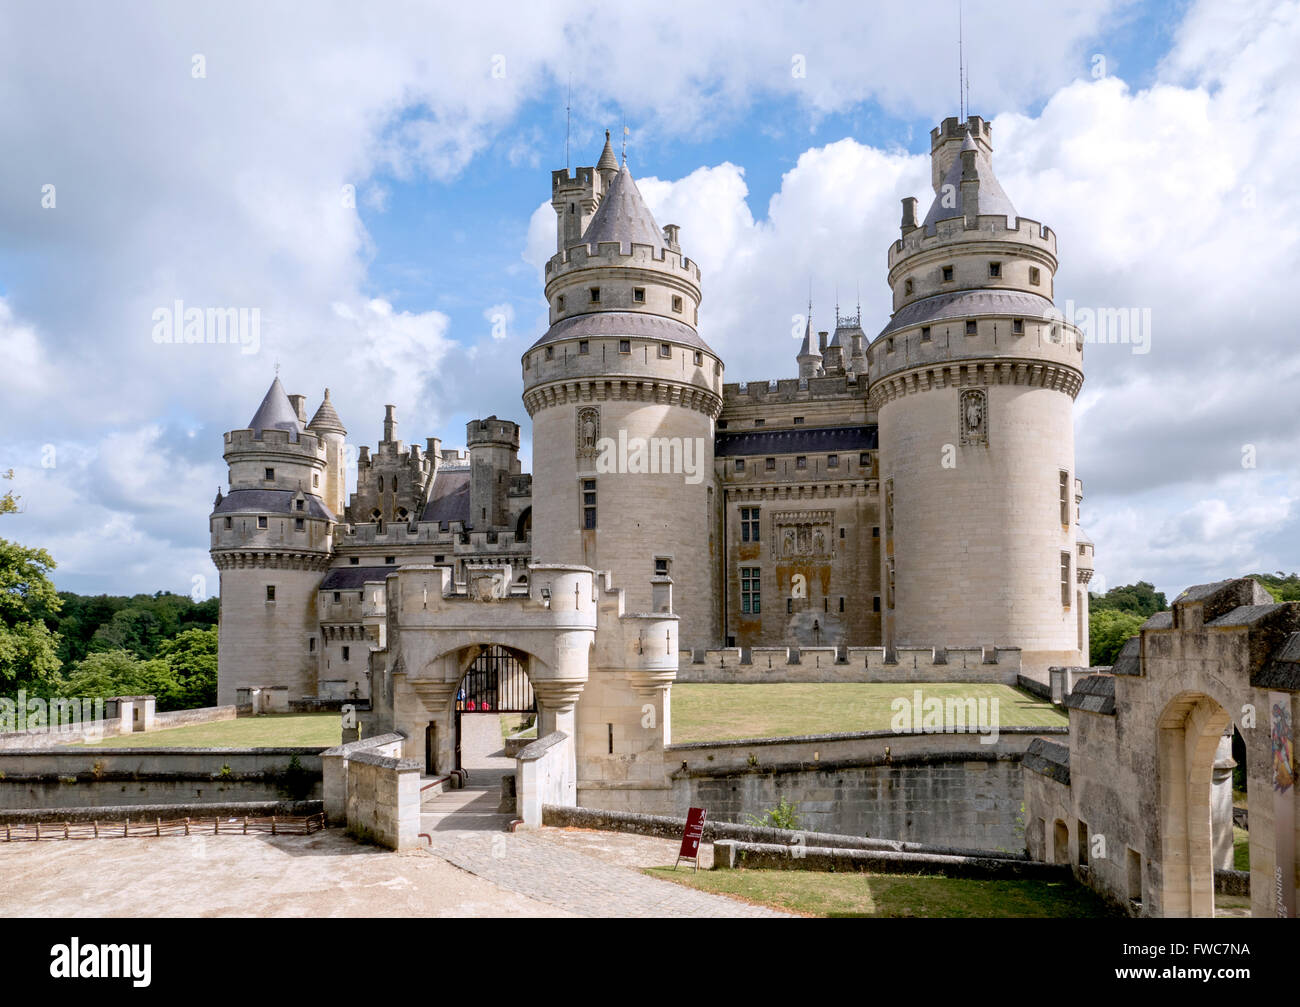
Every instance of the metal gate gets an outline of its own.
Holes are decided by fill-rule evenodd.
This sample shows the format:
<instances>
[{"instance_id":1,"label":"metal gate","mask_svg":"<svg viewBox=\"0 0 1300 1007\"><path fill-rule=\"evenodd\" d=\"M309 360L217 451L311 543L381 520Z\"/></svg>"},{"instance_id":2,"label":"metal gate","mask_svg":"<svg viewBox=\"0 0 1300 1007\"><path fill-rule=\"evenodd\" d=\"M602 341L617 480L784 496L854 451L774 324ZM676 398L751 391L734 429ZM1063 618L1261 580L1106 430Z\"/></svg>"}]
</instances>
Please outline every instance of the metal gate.
<instances>
[{"instance_id":1,"label":"metal gate","mask_svg":"<svg viewBox=\"0 0 1300 1007\"><path fill-rule=\"evenodd\" d=\"M466 713L537 713L536 698L523 663L504 647L494 645L485 649L474 661L462 681L456 697L455 712L455 766L462 769L461 737L461 718Z\"/></svg>"}]
</instances>

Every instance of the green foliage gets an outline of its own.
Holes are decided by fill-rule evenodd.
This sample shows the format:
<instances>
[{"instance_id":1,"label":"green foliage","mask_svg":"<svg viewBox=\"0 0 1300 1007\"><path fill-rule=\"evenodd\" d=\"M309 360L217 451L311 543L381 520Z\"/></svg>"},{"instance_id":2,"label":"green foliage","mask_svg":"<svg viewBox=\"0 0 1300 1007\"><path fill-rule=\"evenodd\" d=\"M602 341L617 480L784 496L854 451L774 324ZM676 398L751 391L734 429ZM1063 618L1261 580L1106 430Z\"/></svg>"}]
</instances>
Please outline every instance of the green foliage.
<instances>
[{"instance_id":1,"label":"green foliage","mask_svg":"<svg viewBox=\"0 0 1300 1007\"><path fill-rule=\"evenodd\" d=\"M800 817L797 811L798 803L791 803L783 796L778 805L774 808L766 810L761 817L752 815L748 816L749 824L758 827L765 827L789 830L796 830L800 828Z\"/></svg>"},{"instance_id":2,"label":"green foliage","mask_svg":"<svg viewBox=\"0 0 1300 1007\"><path fill-rule=\"evenodd\" d=\"M158 651L159 658L165 660L177 679L181 694L182 710L215 705L217 696L217 653L218 633L215 627L187 629L174 638L163 642Z\"/></svg>"},{"instance_id":3,"label":"green foliage","mask_svg":"<svg viewBox=\"0 0 1300 1007\"><path fill-rule=\"evenodd\" d=\"M298 801L306 800L311 794L320 777L303 767L298 756L294 754L285 770L273 774L276 787L282 795L291 800Z\"/></svg>"},{"instance_id":4,"label":"green foliage","mask_svg":"<svg viewBox=\"0 0 1300 1007\"><path fill-rule=\"evenodd\" d=\"M213 598L197 603L187 597L166 592L130 596L84 596L63 592L58 596L62 604L57 616L52 613L45 620L63 639L59 655L65 666L75 664L94 651L126 650L142 660L159 656L160 645L189 629L216 627L220 600Z\"/></svg>"},{"instance_id":5,"label":"green foliage","mask_svg":"<svg viewBox=\"0 0 1300 1007\"><path fill-rule=\"evenodd\" d=\"M0 691L10 693L24 687L31 693L46 695L50 690L59 667L57 638L41 617L46 613L59 611L60 601L48 574L56 566L48 552L0 539Z\"/></svg>"},{"instance_id":6,"label":"green foliage","mask_svg":"<svg viewBox=\"0 0 1300 1007\"><path fill-rule=\"evenodd\" d=\"M1276 574L1265 574L1259 573L1247 575L1261 583L1277 602L1300 601L1300 574L1292 573L1288 575L1279 570Z\"/></svg>"},{"instance_id":7,"label":"green foliage","mask_svg":"<svg viewBox=\"0 0 1300 1007\"><path fill-rule=\"evenodd\" d=\"M1165 610L1169 607L1165 595L1161 592L1156 592L1153 585L1142 580L1135 584L1116 587L1108 591L1104 595L1090 594L1090 613L1102 611L1117 611L1136 614L1142 616L1143 620L1156 612Z\"/></svg>"},{"instance_id":8,"label":"green foliage","mask_svg":"<svg viewBox=\"0 0 1300 1007\"><path fill-rule=\"evenodd\" d=\"M1090 664L1094 666L1106 666L1113 665L1125 641L1137 634L1147 616L1125 611L1104 609L1090 612Z\"/></svg>"},{"instance_id":9,"label":"green foliage","mask_svg":"<svg viewBox=\"0 0 1300 1007\"><path fill-rule=\"evenodd\" d=\"M7 490L6 492L0 495L0 515L11 513L16 513L19 509L18 504L19 498L11 490ZM7 480L14 480L14 473L13 469L9 469L6 473L0 474L0 478Z\"/></svg>"}]
</instances>

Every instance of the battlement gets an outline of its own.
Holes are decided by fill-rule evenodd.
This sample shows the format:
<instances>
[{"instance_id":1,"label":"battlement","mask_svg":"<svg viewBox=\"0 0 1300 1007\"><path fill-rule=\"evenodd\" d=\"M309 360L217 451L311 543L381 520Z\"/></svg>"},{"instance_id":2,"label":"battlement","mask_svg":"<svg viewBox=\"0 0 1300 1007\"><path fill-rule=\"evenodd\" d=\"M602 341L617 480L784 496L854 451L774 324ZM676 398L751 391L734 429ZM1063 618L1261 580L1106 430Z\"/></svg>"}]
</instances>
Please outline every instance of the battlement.
<instances>
[{"instance_id":1,"label":"battlement","mask_svg":"<svg viewBox=\"0 0 1300 1007\"><path fill-rule=\"evenodd\" d=\"M967 227L964 218L953 218L937 222L932 233L919 226L909 230L891 244L888 253L888 265L891 269L900 262L914 255L938 249L951 250L954 244L992 241L1021 243L1045 251L1054 261L1057 254L1057 237L1050 227L1032 219L1018 216L1013 222L1001 215L979 215L976 227Z\"/></svg>"},{"instance_id":2,"label":"battlement","mask_svg":"<svg viewBox=\"0 0 1300 1007\"><path fill-rule=\"evenodd\" d=\"M831 647L809 648L766 647L711 649L680 652L678 682L724 682L863 681L907 683L936 682L997 682L1013 684L1021 670L1021 648L992 646L942 647L901 646L891 649L883 647Z\"/></svg>"},{"instance_id":3,"label":"battlement","mask_svg":"<svg viewBox=\"0 0 1300 1007\"><path fill-rule=\"evenodd\" d=\"M295 456L304 463L324 462L327 454L327 446L324 439L311 433L294 434L290 431L278 429L265 429L258 433L250 429L229 431L224 434L224 454L228 461L232 454L247 452L254 454L276 453L280 455Z\"/></svg>"},{"instance_id":4,"label":"battlement","mask_svg":"<svg viewBox=\"0 0 1300 1007\"><path fill-rule=\"evenodd\" d=\"M557 193L560 189L593 187L596 169L591 166L577 167L572 175L567 169L557 169L552 171L552 191Z\"/></svg>"},{"instance_id":5,"label":"battlement","mask_svg":"<svg viewBox=\"0 0 1300 1007\"><path fill-rule=\"evenodd\" d=\"M517 450L520 443L519 425L509 420L500 420L495 415L482 419L472 420L467 423L467 441L470 446L495 444L512 447Z\"/></svg>"},{"instance_id":6,"label":"battlement","mask_svg":"<svg viewBox=\"0 0 1300 1007\"><path fill-rule=\"evenodd\" d=\"M679 251L668 247L657 249L650 245L634 243L627 246L627 252L619 242L598 242L595 248L585 243L573 244L550 258L545 267L547 283L554 277L588 268L637 267L681 271L698 285L701 277L698 265Z\"/></svg>"},{"instance_id":7,"label":"battlement","mask_svg":"<svg viewBox=\"0 0 1300 1007\"><path fill-rule=\"evenodd\" d=\"M855 376L838 375L825 377L784 379L729 383L723 385L724 411L728 404L737 405L760 402L774 404L807 402L823 397L833 397L857 394L865 387L865 382L859 382Z\"/></svg>"},{"instance_id":8,"label":"battlement","mask_svg":"<svg viewBox=\"0 0 1300 1007\"><path fill-rule=\"evenodd\" d=\"M955 116L945 118L940 125L931 130L932 151L948 140L963 141L968 128L974 138L982 138L991 144L991 124L981 116L971 115L964 121Z\"/></svg>"}]
</instances>

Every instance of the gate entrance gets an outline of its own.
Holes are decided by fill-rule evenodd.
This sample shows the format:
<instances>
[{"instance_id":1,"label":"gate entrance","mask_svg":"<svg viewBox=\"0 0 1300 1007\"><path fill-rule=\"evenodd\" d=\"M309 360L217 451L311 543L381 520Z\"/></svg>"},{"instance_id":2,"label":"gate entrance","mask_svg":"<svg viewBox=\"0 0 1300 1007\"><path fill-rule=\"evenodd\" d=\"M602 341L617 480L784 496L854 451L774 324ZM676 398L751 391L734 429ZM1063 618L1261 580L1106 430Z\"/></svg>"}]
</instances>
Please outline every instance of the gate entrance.
<instances>
[{"instance_id":1,"label":"gate entrance","mask_svg":"<svg viewBox=\"0 0 1300 1007\"><path fill-rule=\"evenodd\" d=\"M487 714L495 718L502 714L537 714L536 697L524 664L510 649L494 644L484 649L474 661L463 678L456 697L455 710L455 768L464 769L462 718L467 715Z\"/></svg>"}]
</instances>

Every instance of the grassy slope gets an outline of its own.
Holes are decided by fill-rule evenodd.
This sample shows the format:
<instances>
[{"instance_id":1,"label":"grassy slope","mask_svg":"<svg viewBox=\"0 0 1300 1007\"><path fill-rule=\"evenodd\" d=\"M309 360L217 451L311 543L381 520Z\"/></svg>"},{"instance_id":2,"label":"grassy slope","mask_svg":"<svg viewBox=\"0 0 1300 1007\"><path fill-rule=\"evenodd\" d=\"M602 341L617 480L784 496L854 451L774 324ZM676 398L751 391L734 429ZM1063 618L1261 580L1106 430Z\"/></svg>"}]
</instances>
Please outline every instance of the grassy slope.
<instances>
[{"instance_id":1,"label":"grassy slope","mask_svg":"<svg viewBox=\"0 0 1300 1007\"><path fill-rule=\"evenodd\" d=\"M269 715L159 730L105 739L95 746L113 748L140 747L227 747L232 748L333 746L342 743L341 715L332 713Z\"/></svg>"},{"instance_id":2,"label":"grassy slope","mask_svg":"<svg viewBox=\"0 0 1300 1007\"><path fill-rule=\"evenodd\" d=\"M672 689L672 732L674 743L701 741L890 729L892 699L901 697L911 701L917 688L925 698L997 698L1000 726L1067 726L1067 718L1045 701L1010 686L978 684L788 683L784 684L675 684Z\"/></svg>"}]
</instances>

